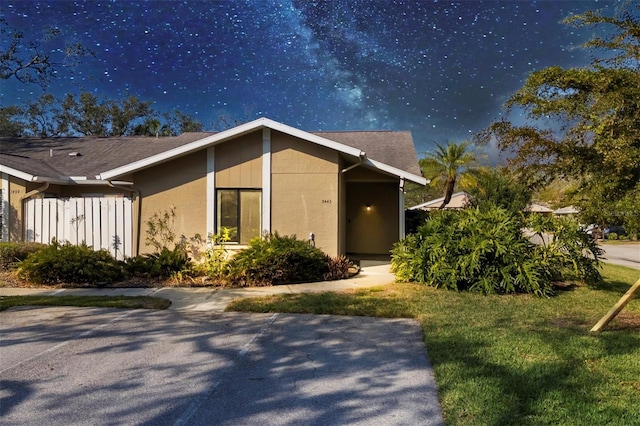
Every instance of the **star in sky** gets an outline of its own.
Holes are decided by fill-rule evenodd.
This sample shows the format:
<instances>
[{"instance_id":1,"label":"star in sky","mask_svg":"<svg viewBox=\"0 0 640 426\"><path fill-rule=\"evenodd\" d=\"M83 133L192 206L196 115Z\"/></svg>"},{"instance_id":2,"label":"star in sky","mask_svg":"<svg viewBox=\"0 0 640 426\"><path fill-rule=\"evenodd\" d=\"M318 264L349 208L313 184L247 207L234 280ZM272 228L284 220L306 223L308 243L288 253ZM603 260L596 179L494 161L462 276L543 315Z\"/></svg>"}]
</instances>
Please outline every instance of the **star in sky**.
<instances>
[{"instance_id":1,"label":"star in sky","mask_svg":"<svg viewBox=\"0 0 640 426\"><path fill-rule=\"evenodd\" d=\"M618 1L444 1L338 0L154 1L52 0L48 1L4 0L0 5L0 14L11 26L28 34L41 34L45 25L59 28L67 41L78 41L96 53L74 68L74 74L61 74L47 90L57 96L86 90L105 98L120 99L130 95L153 101L159 111L178 109L201 120L207 129L213 129L221 115L242 119L266 117L306 130L355 130L380 129L412 131L419 154L427 150L435 143L466 139L501 116L501 106L510 94L522 86L529 72L553 65L567 67L587 65L590 61L589 52L576 48L592 34L560 23L571 14L605 8L611 15ZM0 102L4 106L34 99L41 94L40 88L7 81L2 84Z\"/></svg>"}]
</instances>

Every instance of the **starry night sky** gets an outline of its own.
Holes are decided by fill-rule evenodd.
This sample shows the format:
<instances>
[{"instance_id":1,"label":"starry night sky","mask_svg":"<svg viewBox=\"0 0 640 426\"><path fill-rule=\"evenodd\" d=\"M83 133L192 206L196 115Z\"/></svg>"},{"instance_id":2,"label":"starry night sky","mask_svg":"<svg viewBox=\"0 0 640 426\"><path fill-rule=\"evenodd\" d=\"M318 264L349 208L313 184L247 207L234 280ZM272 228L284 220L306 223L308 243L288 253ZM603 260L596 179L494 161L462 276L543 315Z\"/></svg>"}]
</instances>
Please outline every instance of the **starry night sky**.
<instances>
[{"instance_id":1,"label":"starry night sky","mask_svg":"<svg viewBox=\"0 0 640 426\"><path fill-rule=\"evenodd\" d=\"M578 31L560 22L569 14L604 8L611 16L617 3L613 1L436 1L347 0L145 1L55 1L1 0L0 12L11 26L38 40L47 24L63 31L61 40L81 42L96 54L86 59L70 74L62 73L47 91L59 96L68 92L90 91L104 98L121 99L130 95L154 102L154 108L163 112L176 108L202 121L207 129L214 129L221 114L241 120L264 116L304 130L411 130L419 154L428 150L434 142L466 139L500 116L502 104L511 93L520 88L529 72L553 65L582 67L590 62L589 53L576 47L591 36L590 30ZM36 85L24 85L16 81L2 81L0 103L4 105L20 104L43 93Z\"/></svg>"}]
</instances>

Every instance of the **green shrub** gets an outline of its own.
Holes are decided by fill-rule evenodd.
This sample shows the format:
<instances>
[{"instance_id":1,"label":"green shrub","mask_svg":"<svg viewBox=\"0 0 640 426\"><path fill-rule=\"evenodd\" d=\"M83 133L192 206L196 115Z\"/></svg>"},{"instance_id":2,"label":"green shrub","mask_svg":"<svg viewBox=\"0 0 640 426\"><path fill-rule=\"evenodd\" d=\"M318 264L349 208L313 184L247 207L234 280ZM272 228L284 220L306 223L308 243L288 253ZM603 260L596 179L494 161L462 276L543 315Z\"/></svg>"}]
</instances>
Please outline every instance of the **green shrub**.
<instances>
[{"instance_id":1,"label":"green shrub","mask_svg":"<svg viewBox=\"0 0 640 426\"><path fill-rule=\"evenodd\" d=\"M126 260L124 264L124 270L128 276L139 278L162 279L170 278L179 275L190 275L193 268L193 266L184 245L178 245L172 250L165 247L156 253L140 255Z\"/></svg>"},{"instance_id":2,"label":"green shrub","mask_svg":"<svg viewBox=\"0 0 640 426\"><path fill-rule=\"evenodd\" d=\"M288 283L295 283L321 281L328 268L325 254L319 249L311 246L305 241L299 240L294 236L280 236L275 233L265 235L251 240L248 247L235 255L229 262L229 281L233 284L242 286L251 285L274 285Z\"/></svg>"},{"instance_id":3,"label":"green shrub","mask_svg":"<svg viewBox=\"0 0 640 426\"><path fill-rule=\"evenodd\" d=\"M29 242L0 242L0 271L7 271L15 268L19 263L27 258L31 254L45 247L45 244Z\"/></svg>"},{"instance_id":4,"label":"green shrub","mask_svg":"<svg viewBox=\"0 0 640 426\"><path fill-rule=\"evenodd\" d=\"M392 270L399 281L413 281L447 289L479 291L485 294L496 293L533 293L540 296L553 294L552 281L571 279L577 279L592 285L600 281L600 275L597 269L600 250L593 239L579 229L577 224L565 221L535 217L530 224L535 233L545 237L544 244L535 245L523 235L520 215L511 213L500 207L485 206L485 208L466 209L461 211L441 211L429 218L419 229L417 233L396 244L392 251Z\"/></svg>"},{"instance_id":5,"label":"green shrub","mask_svg":"<svg viewBox=\"0 0 640 426\"><path fill-rule=\"evenodd\" d=\"M54 240L51 244L31 254L19 265L18 272L19 276L30 281L43 284L70 283L89 283L94 284L104 282L113 282L122 278L122 270L120 264L105 250L96 251L84 244L80 245L73 245L69 243L61 244Z\"/></svg>"},{"instance_id":6,"label":"green shrub","mask_svg":"<svg viewBox=\"0 0 640 426\"><path fill-rule=\"evenodd\" d=\"M551 280L578 280L590 286L594 286L601 282L601 276L598 270L598 263L602 251L593 237L582 230L578 222L568 218L558 218L536 215L529 218L528 228L533 230L542 242L540 245L535 246L535 255L548 270Z\"/></svg>"},{"instance_id":7,"label":"green shrub","mask_svg":"<svg viewBox=\"0 0 640 426\"><path fill-rule=\"evenodd\" d=\"M608 234L607 238L610 240L618 240L619 238L618 234L613 232L612 232Z\"/></svg>"},{"instance_id":8,"label":"green shrub","mask_svg":"<svg viewBox=\"0 0 640 426\"><path fill-rule=\"evenodd\" d=\"M443 211L433 216L420 227L417 234L406 239L395 246L392 251L392 270L400 281L415 281L433 286L457 290L467 290L478 291L486 294L499 293L530 292L541 295L550 294L552 289L543 269L529 257L531 243L522 236L520 230L520 221L503 209L494 207L483 209L468 209L457 212Z\"/></svg>"},{"instance_id":9,"label":"green shrub","mask_svg":"<svg viewBox=\"0 0 640 426\"><path fill-rule=\"evenodd\" d=\"M222 232L209 237L209 247L204 251L201 262L197 267L199 271L208 277L217 280L226 279L229 271L229 263L231 256L226 246L226 244L230 241L232 236L229 228L225 228Z\"/></svg>"}]
</instances>

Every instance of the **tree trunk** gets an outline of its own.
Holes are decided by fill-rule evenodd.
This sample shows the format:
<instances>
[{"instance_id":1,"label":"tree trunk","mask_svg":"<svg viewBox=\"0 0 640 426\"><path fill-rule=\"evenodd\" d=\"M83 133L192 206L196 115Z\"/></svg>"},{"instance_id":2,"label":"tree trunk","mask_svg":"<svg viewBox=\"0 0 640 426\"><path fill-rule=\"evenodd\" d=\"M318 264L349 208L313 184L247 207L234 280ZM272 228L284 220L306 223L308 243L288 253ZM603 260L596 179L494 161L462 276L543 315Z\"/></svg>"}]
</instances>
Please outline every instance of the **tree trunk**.
<instances>
[{"instance_id":1,"label":"tree trunk","mask_svg":"<svg viewBox=\"0 0 640 426\"><path fill-rule=\"evenodd\" d=\"M442 205L438 208L440 209L444 209L445 207L451 200L456 181L455 177L452 179L448 179L445 186L445 190L444 199Z\"/></svg>"}]
</instances>

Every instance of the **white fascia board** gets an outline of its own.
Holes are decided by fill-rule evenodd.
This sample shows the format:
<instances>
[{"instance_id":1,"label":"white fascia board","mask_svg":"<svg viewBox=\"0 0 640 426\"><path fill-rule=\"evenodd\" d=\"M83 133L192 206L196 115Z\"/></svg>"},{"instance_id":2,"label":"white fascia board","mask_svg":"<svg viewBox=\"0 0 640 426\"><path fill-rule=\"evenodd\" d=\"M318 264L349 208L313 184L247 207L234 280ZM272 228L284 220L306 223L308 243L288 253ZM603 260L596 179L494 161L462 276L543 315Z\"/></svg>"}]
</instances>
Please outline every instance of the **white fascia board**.
<instances>
[{"instance_id":1,"label":"white fascia board","mask_svg":"<svg viewBox=\"0 0 640 426\"><path fill-rule=\"evenodd\" d=\"M5 173L8 175L13 176L25 181L29 182L46 183L46 182L54 184L68 184L71 182L69 178L64 176L59 177L43 176L32 175L4 165L0 165L0 173Z\"/></svg>"},{"instance_id":2,"label":"white fascia board","mask_svg":"<svg viewBox=\"0 0 640 426\"><path fill-rule=\"evenodd\" d=\"M359 157L365 154L360 149L351 147L301 130L295 128L287 125L270 120L264 118L264 125L274 130L282 132L298 138L306 140L317 144L352 156Z\"/></svg>"},{"instance_id":3,"label":"white fascia board","mask_svg":"<svg viewBox=\"0 0 640 426\"><path fill-rule=\"evenodd\" d=\"M344 153L358 157L363 154L361 150L344 145L283 124L266 118L261 118L187 144L114 169L103 172L99 175L100 179L107 180L130 173L169 160L173 158L191 153L199 150L225 141L229 139L267 127L273 130L279 131Z\"/></svg>"},{"instance_id":4,"label":"white fascia board","mask_svg":"<svg viewBox=\"0 0 640 426\"><path fill-rule=\"evenodd\" d=\"M258 119L204 138L184 145L143 159L111 170L106 171L100 174L99 179L108 180L152 166L179 156L185 155L216 144L231 138L254 131L263 127L266 119Z\"/></svg>"},{"instance_id":5,"label":"white fascia board","mask_svg":"<svg viewBox=\"0 0 640 426\"><path fill-rule=\"evenodd\" d=\"M112 184L120 186L129 186L133 185L133 182L121 181L109 181L97 179L91 179L83 178L81 179L73 179L73 183L79 185L97 185L108 186Z\"/></svg>"},{"instance_id":6,"label":"white fascia board","mask_svg":"<svg viewBox=\"0 0 640 426\"><path fill-rule=\"evenodd\" d=\"M34 181L35 176L12 168L7 166L1 165L0 166L0 173L5 173L8 175L16 177L25 181L30 181L28 182Z\"/></svg>"},{"instance_id":7,"label":"white fascia board","mask_svg":"<svg viewBox=\"0 0 640 426\"><path fill-rule=\"evenodd\" d=\"M394 167L374 160L366 159L365 158L364 163L370 166L379 170L383 171L412 182L422 185L427 185L430 181L424 178Z\"/></svg>"}]
</instances>

